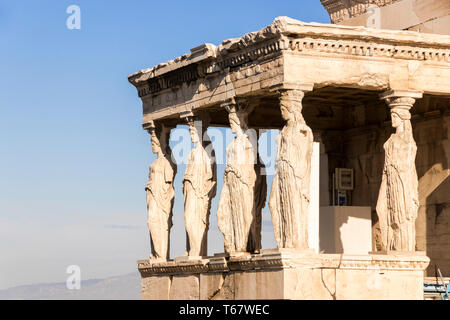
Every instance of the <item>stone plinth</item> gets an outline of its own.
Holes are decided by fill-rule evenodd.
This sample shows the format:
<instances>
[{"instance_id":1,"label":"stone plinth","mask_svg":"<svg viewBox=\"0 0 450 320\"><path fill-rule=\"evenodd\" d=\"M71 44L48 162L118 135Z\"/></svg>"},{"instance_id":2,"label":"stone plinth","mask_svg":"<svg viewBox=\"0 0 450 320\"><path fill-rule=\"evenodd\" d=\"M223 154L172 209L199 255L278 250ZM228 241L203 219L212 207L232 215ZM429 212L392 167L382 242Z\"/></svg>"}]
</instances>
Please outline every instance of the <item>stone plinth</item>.
<instances>
[{"instance_id":1,"label":"stone plinth","mask_svg":"<svg viewBox=\"0 0 450 320\"><path fill-rule=\"evenodd\" d=\"M146 260L137 262L142 278L142 299L147 300L257 300L271 299L304 300L374 300L397 299L422 300L424 296L423 288L424 272L430 261L424 254L386 255L380 254L360 255L318 254L311 252L299 252L287 250L262 250L261 254L254 255L246 254L228 257L217 255L213 257L162 262L153 264Z\"/></svg>"}]
</instances>

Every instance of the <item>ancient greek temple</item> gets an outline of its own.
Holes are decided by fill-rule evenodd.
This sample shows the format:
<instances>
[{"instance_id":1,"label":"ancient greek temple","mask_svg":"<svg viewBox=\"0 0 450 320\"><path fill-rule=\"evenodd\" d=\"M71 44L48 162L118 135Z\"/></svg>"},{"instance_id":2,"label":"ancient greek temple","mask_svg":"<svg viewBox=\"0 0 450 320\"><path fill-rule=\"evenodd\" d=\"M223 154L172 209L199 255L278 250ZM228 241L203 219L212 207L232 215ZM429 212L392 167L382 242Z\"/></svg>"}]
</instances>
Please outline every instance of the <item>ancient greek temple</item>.
<instances>
[{"instance_id":1,"label":"ancient greek temple","mask_svg":"<svg viewBox=\"0 0 450 320\"><path fill-rule=\"evenodd\" d=\"M268 27L235 39L224 40L221 45L205 44L194 48L179 58L133 74L128 79L136 87L143 106L143 128L150 133L152 148L158 159L151 164L146 192L151 249L150 258L139 262L143 299L230 299L423 299L424 273L432 261L450 272L449 247L439 246L439 237L448 232L450 208L450 35L373 28L335 24L306 23L286 17L279 17ZM257 147L248 133L252 129L278 129L276 171L270 187L262 173L265 164L259 160ZM226 150L226 166L223 186L217 186L217 171L211 142L204 139L207 127L230 127L235 137ZM185 257L170 257L170 235L174 197L184 197L187 244ZM179 125L189 125L193 145L185 172L176 169L168 142L171 130ZM224 251L208 257L207 236L210 215L217 215L218 226L224 237ZM261 248L261 212L267 200L278 248ZM344 18L338 1L322 1L338 24ZM180 174L184 176L182 189L175 192L174 177ZM216 196L220 197L217 211L211 209L211 200Z\"/></svg>"}]
</instances>

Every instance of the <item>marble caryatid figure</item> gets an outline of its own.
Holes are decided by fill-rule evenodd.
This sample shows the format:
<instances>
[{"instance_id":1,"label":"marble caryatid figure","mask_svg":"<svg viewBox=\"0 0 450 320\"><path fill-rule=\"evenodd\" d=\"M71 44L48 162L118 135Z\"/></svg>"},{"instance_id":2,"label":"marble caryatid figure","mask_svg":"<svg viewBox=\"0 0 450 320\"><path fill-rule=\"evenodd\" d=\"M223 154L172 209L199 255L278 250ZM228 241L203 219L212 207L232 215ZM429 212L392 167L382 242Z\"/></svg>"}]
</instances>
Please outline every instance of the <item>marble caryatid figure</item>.
<instances>
[{"instance_id":1,"label":"marble caryatid figure","mask_svg":"<svg viewBox=\"0 0 450 320\"><path fill-rule=\"evenodd\" d=\"M174 200L174 188L173 183L176 172L176 165L172 162L169 144L170 128L165 127L163 124L156 123L150 128L152 149L157 156L157 158L150 167L148 182L145 189L147 196L148 220L148 225L150 233L151 245L151 253L150 260L168 260L170 247L170 230L172 226L172 211Z\"/></svg>"},{"instance_id":2,"label":"marble caryatid figure","mask_svg":"<svg viewBox=\"0 0 450 320\"><path fill-rule=\"evenodd\" d=\"M204 121L194 121L194 117L188 117L187 121L189 125L190 134L194 147L188 157L186 170L183 182L184 203L186 231L187 235L187 248L186 255L191 256L207 256L207 235L209 227L209 221L211 202L216 194L216 185L217 179L215 157L212 145L206 133L207 125Z\"/></svg>"},{"instance_id":3,"label":"marble caryatid figure","mask_svg":"<svg viewBox=\"0 0 450 320\"><path fill-rule=\"evenodd\" d=\"M265 203L266 185L265 177L261 177L260 171L263 166L257 162L257 144L250 139L248 127L248 115L252 111L250 106L244 102L237 105L234 101L226 106L228 112L231 129L236 136L226 150L226 167L224 175L224 183L219 202L217 215L219 228L225 238L225 253L250 252L258 252L261 248L261 210Z\"/></svg>"},{"instance_id":4,"label":"marble caryatid figure","mask_svg":"<svg viewBox=\"0 0 450 320\"><path fill-rule=\"evenodd\" d=\"M277 169L273 181L269 202L274 228L275 238L279 248L291 248L301 250L308 250L308 226L309 192L311 169L311 160L313 148L313 132L307 125L302 115L302 101L304 94L301 90L287 90L281 92L280 102L282 117L287 122L277 139L278 144Z\"/></svg>"},{"instance_id":5,"label":"marble caryatid figure","mask_svg":"<svg viewBox=\"0 0 450 320\"><path fill-rule=\"evenodd\" d=\"M418 179L415 164L417 149L412 130L410 109L414 102L414 98L400 98L390 101L392 125L396 130L390 137L384 146L385 154L385 162L383 171L382 182L378 199L377 208L377 212L380 224L383 245L387 251L415 252L415 223L418 213L419 204L418 189Z\"/></svg>"}]
</instances>

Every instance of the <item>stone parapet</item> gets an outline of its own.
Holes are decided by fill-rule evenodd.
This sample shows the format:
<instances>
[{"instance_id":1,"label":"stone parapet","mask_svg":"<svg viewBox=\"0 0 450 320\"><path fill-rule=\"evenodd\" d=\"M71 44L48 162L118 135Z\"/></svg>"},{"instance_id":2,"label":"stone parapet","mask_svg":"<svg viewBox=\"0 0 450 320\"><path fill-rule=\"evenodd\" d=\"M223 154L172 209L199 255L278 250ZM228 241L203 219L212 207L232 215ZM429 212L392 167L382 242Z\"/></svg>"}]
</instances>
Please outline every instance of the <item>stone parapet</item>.
<instances>
[{"instance_id":1,"label":"stone parapet","mask_svg":"<svg viewBox=\"0 0 450 320\"><path fill-rule=\"evenodd\" d=\"M299 252L292 250L276 250L262 250L261 254L248 254L227 256L223 255L212 257L193 259L178 259L174 261L152 263L147 260L139 261L138 265L142 278L142 298L152 300L186 299L191 300L246 300L251 299L326 300L340 300L405 299L418 300L423 299L423 290L424 272L430 261L423 253L409 254L380 254L364 255L316 254L312 252Z\"/></svg>"}]
</instances>

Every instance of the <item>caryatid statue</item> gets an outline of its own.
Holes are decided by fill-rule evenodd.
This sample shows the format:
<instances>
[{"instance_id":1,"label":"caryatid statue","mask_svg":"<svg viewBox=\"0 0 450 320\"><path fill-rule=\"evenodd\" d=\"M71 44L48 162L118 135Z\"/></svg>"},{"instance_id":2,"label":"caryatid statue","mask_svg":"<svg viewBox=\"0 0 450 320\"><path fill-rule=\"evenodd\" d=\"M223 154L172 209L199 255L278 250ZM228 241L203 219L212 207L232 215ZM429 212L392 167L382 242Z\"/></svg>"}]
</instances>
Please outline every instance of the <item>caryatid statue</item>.
<instances>
[{"instance_id":1,"label":"caryatid statue","mask_svg":"<svg viewBox=\"0 0 450 320\"><path fill-rule=\"evenodd\" d=\"M219 228L224 236L226 253L245 252L258 252L261 248L261 211L265 203L266 187L266 180L259 174L263 166L257 162L257 142L252 143L248 134L248 116L252 109L247 103L237 104L234 100L225 106L228 112L231 129L236 136L226 150L226 167L224 175L224 183L219 202L217 214Z\"/></svg>"},{"instance_id":2,"label":"caryatid statue","mask_svg":"<svg viewBox=\"0 0 450 320\"><path fill-rule=\"evenodd\" d=\"M392 95L384 96L391 109L391 113L392 125L396 130L384 145L385 155L385 162L384 166L381 186L377 204L377 212L381 229L382 241L385 250L389 251L414 252L416 243L415 236L415 223L418 213L419 204L418 187L418 178L415 163L417 148L413 135L410 110L414 103L416 98L423 95L415 93L417 95L407 96L398 96Z\"/></svg>"},{"instance_id":3,"label":"caryatid statue","mask_svg":"<svg viewBox=\"0 0 450 320\"><path fill-rule=\"evenodd\" d=\"M278 148L276 173L273 180L269 202L269 206L272 216L275 238L279 248L289 248L301 250L308 250L308 231L309 193L311 169L311 160L313 149L313 132L307 125L302 115L302 100L304 96L304 92L300 90L282 90L280 100L281 114L286 123L277 139Z\"/></svg>"},{"instance_id":4,"label":"caryatid statue","mask_svg":"<svg viewBox=\"0 0 450 320\"><path fill-rule=\"evenodd\" d=\"M217 178L215 158L211 143L206 133L207 125L206 121L194 121L194 117L188 117L187 121L189 125L190 134L194 147L188 157L186 170L183 182L185 220L187 236L187 250L186 255L191 256L207 256L207 235L209 227L209 221L211 202L216 194L216 188Z\"/></svg>"},{"instance_id":5,"label":"caryatid statue","mask_svg":"<svg viewBox=\"0 0 450 320\"><path fill-rule=\"evenodd\" d=\"M173 184L176 173L176 165L172 162L169 144L170 129L161 124L156 123L150 127L152 150L157 156L157 158L150 167L148 182L145 189L147 197L148 219L148 225L150 233L151 245L151 253L150 260L168 260L170 247L170 230L172 226L172 211L174 200L174 188Z\"/></svg>"}]
</instances>

